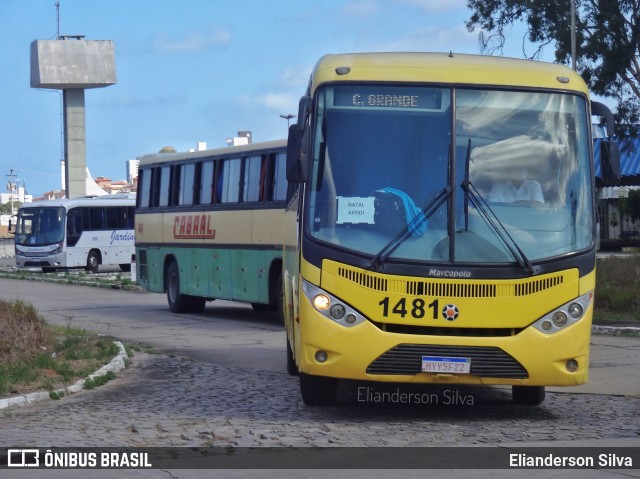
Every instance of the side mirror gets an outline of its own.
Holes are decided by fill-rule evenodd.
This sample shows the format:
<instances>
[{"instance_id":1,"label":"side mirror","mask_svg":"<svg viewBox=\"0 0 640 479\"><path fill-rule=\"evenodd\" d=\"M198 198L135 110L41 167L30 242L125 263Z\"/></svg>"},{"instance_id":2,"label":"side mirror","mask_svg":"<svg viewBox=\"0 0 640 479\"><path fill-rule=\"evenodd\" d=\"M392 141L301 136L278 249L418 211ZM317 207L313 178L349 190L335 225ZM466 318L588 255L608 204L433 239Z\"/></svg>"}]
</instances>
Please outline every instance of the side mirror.
<instances>
[{"instance_id":1,"label":"side mirror","mask_svg":"<svg viewBox=\"0 0 640 479\"><path fill-rule=\"evenodd\" d=\"M305 182L308 177L308 129L299 129L297 125L290 125L287 146L286 172L287 180L292 183L298 183Z\"/></svg>"},{"instance_id":2,"label":"side mirror","mask_svg":"<svg viewBox=\"0 0 640 479\"><path fill-rule=\"evenodd\" d=\"M604 186L619 186L620 182L620 158L619 145L615 139L608 139L602 141L600 145L600 163L602 175L602 178Z\"/></svg>"},{"instance_id":3,"label":"side mirror","mask_svg":"<svg viewBox=\"0 0 640 479\"><path fill-rule=\"evenodd\" d=\"M604 186L614 186L619 185L620 179L620 155L619 146L615 135L613 114L607 106L599 102L591 101L591 111L592 115L600 116L605 119L607 135L608 138L602 140L600 147L600 163L603 182Z\"/></svg>"},{"instance_id":4,"label":"side mirror","mask_svg":"<svg viewBox=\"0 0 640 479\"><path fill-rule=\"evenodd\" d=\"M300 100L299 107L298 122L290 126L288 136L286 170L287 180L292 183L300 183L306 181L308 177L309 165L309 130L307 120L309 114L311 110L311 98L307 96L303 96Z\"/></svg>"}]
</instances>

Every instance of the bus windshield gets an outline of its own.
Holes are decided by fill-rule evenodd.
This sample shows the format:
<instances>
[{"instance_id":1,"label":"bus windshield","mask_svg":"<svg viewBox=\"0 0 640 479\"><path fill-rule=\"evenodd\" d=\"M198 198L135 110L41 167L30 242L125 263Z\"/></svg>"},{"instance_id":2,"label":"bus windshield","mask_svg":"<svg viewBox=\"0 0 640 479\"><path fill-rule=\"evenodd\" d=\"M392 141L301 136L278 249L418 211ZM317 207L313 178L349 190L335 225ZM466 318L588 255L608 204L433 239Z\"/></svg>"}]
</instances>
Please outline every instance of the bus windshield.
<instances>
[{"instance_id":1,"label":"bus windshield","mask_svg":"<svg viewBox=\"0 0 640 479\"><path fill-rule=\"evenodd\" d=\"M21 246L45 246L63 242L65 231L65 207L22 207L18 212L16 228L15 243Z\"/></svg>"},{"instance_id":2,"label":"bus windshield","mask_svg":"<svg viewBox=\"0 0 640 479\"><path fill-rule=\"evenodd\" d=\"M308 234L319 241L382 260L475 263L526 263L590 248L594 239L592 182L589 158L589 129L586 99L581 96L556 92L350 84L343 86L326 86L317 91L313 123L316 127L309 195L306 209Z\"/></svg>"}]
</instances>

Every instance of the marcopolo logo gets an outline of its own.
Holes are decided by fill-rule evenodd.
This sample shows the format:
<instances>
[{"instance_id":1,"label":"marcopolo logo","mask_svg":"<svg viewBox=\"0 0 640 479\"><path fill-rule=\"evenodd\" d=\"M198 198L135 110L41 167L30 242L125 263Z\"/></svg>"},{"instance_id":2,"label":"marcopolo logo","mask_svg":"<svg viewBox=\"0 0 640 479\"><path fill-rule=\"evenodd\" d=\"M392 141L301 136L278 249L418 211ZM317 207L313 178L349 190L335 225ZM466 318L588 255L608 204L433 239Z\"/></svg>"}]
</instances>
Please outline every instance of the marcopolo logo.
<instances>
[{"instance_id":1,"label":"marcopolo logo","mask_svg":"<svg viewBox=\"0 0 640 479\"><path fill-rule=\"evenodd\" d=\"M434 268L429 269L429 276L433 277L454 278L470 278L472 275L470 271L466 270L445 270Z\"/></svg>"}]
</instances>

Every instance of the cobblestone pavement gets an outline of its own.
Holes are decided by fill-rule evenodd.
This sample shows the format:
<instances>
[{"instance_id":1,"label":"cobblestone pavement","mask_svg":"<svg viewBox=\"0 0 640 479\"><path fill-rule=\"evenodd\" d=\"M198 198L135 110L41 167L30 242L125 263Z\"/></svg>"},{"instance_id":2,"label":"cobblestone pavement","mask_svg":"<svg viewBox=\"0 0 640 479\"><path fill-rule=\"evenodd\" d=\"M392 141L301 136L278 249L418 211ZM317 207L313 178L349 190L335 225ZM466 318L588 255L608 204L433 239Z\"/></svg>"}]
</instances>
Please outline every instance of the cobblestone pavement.
<instances>
[{"instance_id":1,"label":"cobblestone pavement","mask_svg":"<svg viewBox=\"0 0 640 479\"><path fill-rule=\"evenodd\" d=\"M391 446L478 445L538 441L601 440L640 437L640 397L561 393L548 393L545 402L538 408L512 405L510 390L492 388L480 389L429 389L429 405L379 405L359 401L358 389L349 385L340 390L338 407L307 408L300 398L297 379L286 374L220 366L177 357L136 352L128 369L119 372L115 380L94 390L81 392L56 401L46 401L0 411L0 431L5 446L201 446ZM383 389L368 389L365 398Z\"/></svg>"}]
</instances>

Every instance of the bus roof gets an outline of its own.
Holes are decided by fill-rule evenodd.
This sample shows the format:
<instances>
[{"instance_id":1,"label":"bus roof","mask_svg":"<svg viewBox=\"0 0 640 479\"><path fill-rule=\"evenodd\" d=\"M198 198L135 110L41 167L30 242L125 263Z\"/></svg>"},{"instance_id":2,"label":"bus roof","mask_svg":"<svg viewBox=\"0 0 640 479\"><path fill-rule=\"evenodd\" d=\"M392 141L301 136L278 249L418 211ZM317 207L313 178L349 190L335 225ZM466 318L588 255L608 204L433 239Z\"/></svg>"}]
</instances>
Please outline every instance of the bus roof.
<instances>
[{"instance_id":1,"label":"bus roof","mask_svg":"<svg viewBox=\"0 0 640 479\"><path fill-rule=\"evenodd\" d=\"M283 139L281 140L276 140L249 144L247 145L233 146L192 152L170 153L156 153L145 155L140 158L140 166L151 164L203 158L223 156L228 157L243 155L264 150L271 150L279 148L286 148L287 140Z\"/></svg>"},{"instance_id":2,"label":"bus roof","mask_svg":"<svg viewBox=\"0 0 640 479\"><path fill-rule=\"evenodd\" d=\"M82 206L126 206L135 205L136 193L120 193L118 194L112 194L97 196L89 196L75 197L70 199L66 198L47 200L40 200L29 203L23 203L19 208L44 207L64 207L68 209L73 207Z\"/></svg>"},{"instance_id":3,"label":"bus roof","mask_svg":"<svg viewBox=\"0 0 640 479\"><path fill-rule=\"evenodd\" d=\"M577 91L588 95L587 86L577 73L563 65L520 59L477 55L446 53L356 53L354 54L331 54L323 56L316 64L312 75L310 87L312 94L319 85L328 82L370 81L391 82L406 82L466 85L482 85L526 87Z\"/></svg>"}]
</instances>

